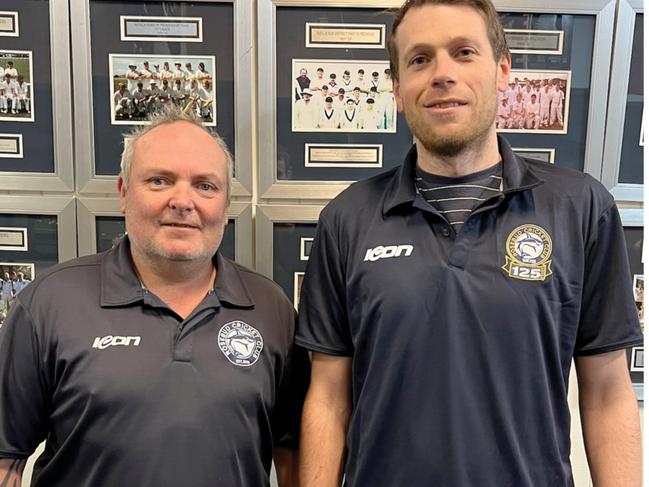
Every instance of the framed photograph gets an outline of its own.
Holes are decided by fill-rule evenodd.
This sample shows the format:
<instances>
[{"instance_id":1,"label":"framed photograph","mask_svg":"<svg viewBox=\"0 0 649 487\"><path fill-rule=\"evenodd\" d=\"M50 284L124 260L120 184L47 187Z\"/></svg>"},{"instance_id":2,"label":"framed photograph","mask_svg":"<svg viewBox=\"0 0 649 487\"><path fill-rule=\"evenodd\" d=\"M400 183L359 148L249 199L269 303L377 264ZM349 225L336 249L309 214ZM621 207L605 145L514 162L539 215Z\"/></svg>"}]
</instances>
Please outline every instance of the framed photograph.
<instances>
[{"instance_id":1,"label":"framed photograph","mask_svg":"<svg viewBox=\"0 0 649 487\"><path fill-rule=\"evenodd\" d=\"M633 275L633 283L634 297L638 313L641 328L644 334L644 275Z\"/></svg>"},{"instance_id":2,"label":"framed photograph","mask_svg":"<svg viewBox=\"0 0 649 487\"><path fill-rule=\"evenodd\" d=\"M615 27L615 41L610 72L610 93L606 118L606 131L604 141L603 161L600 180L618 201L640 202L644 201L644 74L644 2L640 0L620 0Z\"/></svg>"},{"instance_id":3,"label":"framed photograph","mask_svg":"<svg viewBox=\"0 0 649 487\"><path fill-rule=\"evenodd\" d=\"M389 67L389 61L355 60L322 60L293 59L292 66L293 81L291 91L294 101L292 108L292 131L297 132L362 132L366 133L381 132L396 133L396 105L392 89L392 79Z\"/></svg>"},{"instance_id":4,"label":"framed photograph","mask_svg":"<svg viewBox=\"0 0 649 487\"><path fill-rule=\"evenodd\" d=\"M109 54L109 70L111 105L111 123L115 125L135 125L146 124L150 113L172 103L181 107L186 111L194 111L203 121L205 125L216 126L216 94L213 88L216 78L216 62L214 56L131 55L116 54Z\"/></svg>"},{"instance_id":5,"label":"framed photograph","mask_svg":"<svg viewBox=\"0 0 649 487\"><path fill-rule=\"evenodd\" d=\"M496 122L498 131L503 132L566 134L568 130L568 120L569 114L571 71L556 70L538 71L513 69L510 73L508 88L503 92L499 92L499 103Z\"/></svg>"},{"instance_id":6,"label":"framed photograph","mask_svg":"<svg viewBox=\"0 0 649 487\"><path fill-rule=\"evenodd\" d=\"M75 165L76 193L90 197L101 194L115 197L125 126L142 124L144 112L157 104L172 103L175 98L183 107L201 113L205 124L215 128L233 154L235 162L232 195L234 199L249 198L252 193L253 127L252 84L256 59L252 32L254 3L247 0L204 0L197 2L189 0L167 1L88 0L70 3L71 57L74 70L75 134L74 140L75 160L84 162ZM135 64L135 71L142 75L143 90L150 89L156 63L162 75L166 61L173 76L166 83L176 90L173 75L177 61L181 63L180 70L188 72L187 62L199 80L209 78L199 73L199 62L205 63L205 72L211 76L208 87L196 81L199 94L169 95L172 101L168 101L168 89L150 98L139 94L133 99L118 93L120 83L126 83L126 90L137 90L137 82L128 65ZM181 31L187 34L183 40L166 41L151 37L169 29L177 36ZM123 41L120 25L124 25L128 36L149 37L149 40ZM162 91L162 79L156 81L156 91ZM184 84L191 86L186 74ZM145 72L144 61L150 63Z\"/></svg>"},{"instance_id":7,"label":"framed photograph","mask_svg":"<svg viewBox=\"0 0 649 487\"><path fill-rule=\"evenodd\" d=\"M383 144L317 144L307 143L305 146L305 167L326 167L339 168L343 167L354 168L379 168L383 167Z\"/></svg>"},{"instance_id":8,"label":"framed photograph","mask_svg":"<svg viewBox=\"0 0 649 487\"><path fill-rule=\"evenodd\" d=\"M34 91L32 87L35 82L33 72L32 51L16 51L0 50L0 95L0 121L27 122L34 122Z\"/></svg>"},{"instance_id":9,"label":"framed photograph","mask_svg":"<svg viewBox=\"0 0 649 487\"><path fill-rule=\"evenodd\" d=\"M128 16L122 15L120 18L121 41L188 42L203 42L203 19L200 17L177 17L155 16Z\"/></svg>"},{"instance_id":10,"label":"framed photograph","mask_svg":"<svg viewBox=\"0 0 649 487\"><path fill-rule=\"evenodd\" d=\"M28 251L28 246L27 227L0 227L0 251Z\"/></svg>"},{"instance_id":11,"label":"framed photograph","mask_svg":"<svg viewBox=\"0 0 649 487\"><path fill-rule=\"evenodd\" d=\"M505 34L509 49L512 54L534 54L557 55L563 55L564 31L560 30L513 29L505 28Z\"/></svg>"},{"instance_id":12,"label":"framed photograph","mask_svg":"<svg viewBox=\"0 0 649 487\"><path fill-rule=\"evenodd\" d=\"M35 267L33 263L2 262L0 262L0 276L4 276L6 274L12 275L21 273L26 280L32 281L35 276Z\"/></svg>"},{"instance_id":13,"label":"framed photograph","mask_svg":"<svg viewBox=\"0 0 649 487\"><path fill-rule=\"evenodd\" d=\"M12 134L0 133L0 158L23 158L23 138L22 134Z\"/></svg>"},{"instance_id":14,"label":"framed photograph","mask_svg":"<svg viewBox=\"0 0 649 487\"><path fill-rule=\"evenodd\" d=\"M0 11L0 36L16 37L20 36L19 35L18 11Z\"/></svg>"},{"instance_id":15,"label":"framed photograph","mask_svg":"<svg viewBox=\"0 0 649 487\"><path fill-rule=\"evenodd\" d=\"M631 351L631 361L630 368L631 372L644 372L644 347L633 347Z\"/></svg>"},{"instance_id":16,"label":"framed photograph","mask_svg":"<svg viewBox=\"0 0 649 487\"><path fill-rule=\"evenodd\" d=\"M308 261L310 255L311 249L313 242L313 237L300 237L300 260L304 261Z\"/></svg>"},{"instance_id":17,"label":"framed photograph","mask_svg":"<svg viewBox=\"0 0 649 487\"><path fill-rule=\"evenodd\" d=\"M306 22L306 47L311 48L344 48L367 49L380 49L385 48L386 26L383 24L354 24L322 23Z\"/></svg>"},{"instance_id":18,"label":"framed photograph","mask_svg":"<svg viewBox=\"0 0 649 487\"><path fill-rule=\"evenodd\" d=\"M553 164L555 161L555 148L511 148L515 153L523 157L534 159Z\"/></svg>"},{"instance_id":19,"label":"framed photograph","mask_svg":"<svg viewBox=\"0 0 649 487\"><path fill-rule=\"evenodd\" d=\"M304 277L304 272L294 272L294 280L293 303L296 310L298 309L300 300L300 295L301 287Z\"/></svg>"}]
</instances>

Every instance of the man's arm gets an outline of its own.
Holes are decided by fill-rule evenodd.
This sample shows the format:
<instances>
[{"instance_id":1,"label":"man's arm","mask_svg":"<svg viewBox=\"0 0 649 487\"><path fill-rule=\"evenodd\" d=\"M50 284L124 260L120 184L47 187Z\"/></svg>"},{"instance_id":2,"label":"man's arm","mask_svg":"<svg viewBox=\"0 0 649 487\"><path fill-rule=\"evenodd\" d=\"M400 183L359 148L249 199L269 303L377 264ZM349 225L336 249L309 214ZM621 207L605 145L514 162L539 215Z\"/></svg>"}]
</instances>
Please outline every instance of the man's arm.
<instances>
[{"instance_id":1,"label":"man's arm","mask_svg":"<svg viewBox=\"0 0 649 487\"><path fill-rule=\"evenodd\" d=\"M581 356L575 358L579 389L579 400L581 419L586 451L594 486L617 486L640 487L642 480L642 463L639 414L635 393L632 388L626 362L626 355L624 349L613 352L590 356Z\"/></svg>"},{"instance_id":2,"label":"man's arm","mask_svg":"<svg viewBox=\"0 0 649 487\"><path fill-rule=\"evenodd\" d=\"M0 458L0 487L21 487L22 475L27 459Z\"/></svg>"},{"instance_id":3,"label":"man's arm","mask_svg":"<svg viewBox=\"0 0 649 487\"><path fill-rule=\"evenodd\" d=\"M334 356L313 352L312 357L311 382L306 396L302 418L300 449L300 485L304 487L339 487L342 479L346 435L352 407L351 392L351 358Z\"/></svg>"}]
</instances>

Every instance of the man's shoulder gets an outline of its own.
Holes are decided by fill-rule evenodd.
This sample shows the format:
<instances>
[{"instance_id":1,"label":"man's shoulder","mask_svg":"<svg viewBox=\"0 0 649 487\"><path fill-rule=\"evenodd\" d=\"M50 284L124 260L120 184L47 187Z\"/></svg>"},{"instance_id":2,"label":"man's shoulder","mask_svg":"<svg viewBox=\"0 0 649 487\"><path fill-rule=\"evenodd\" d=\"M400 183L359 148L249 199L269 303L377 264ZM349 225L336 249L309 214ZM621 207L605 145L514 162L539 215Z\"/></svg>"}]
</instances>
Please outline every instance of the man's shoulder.
<instances>
[{"instance_id":1,"label":"man's shoulder","mask_svg":"<svg viewBox=\"0 0 649 487\"><path fill-rule=\"evenodd\" d=\"M223 256L224 260L235 269L246 287L255 301L261 296L268 296L272 299L276 299L280 302L284 302L292 307L292 303L286 295L281 286L271 279L249 268Z\"/></svg>"},{"instance_id":2,"label":"man's shoulder","mask_svg":"<svg viewBox=\"0 0 649 487\"><path fill-rule=\"evenodd\" d=\"M540 189L550 193L564 196L573 200L584 199L597 202L606 206L611 206L614 202L614 198L606 188L597 180L592 176L582 171L528 158L521 157L532 173L544 182Z\"/></svg>"},{"instance_id":3,"label":"man's shoulder","mask_svg":"<svg viewBox=\"0 0 649 487\"><path fill-rule=\"evenodd\" d=\"M36 298L40 298L48 294L58 294L64 289L68 289L76 283L80 283L84 277L95 276L99 279L101 260L102 254L93 254L64 262L49 268L36 276L20 295L21 301L29 303Z\"/></svg>"}]
</instances>

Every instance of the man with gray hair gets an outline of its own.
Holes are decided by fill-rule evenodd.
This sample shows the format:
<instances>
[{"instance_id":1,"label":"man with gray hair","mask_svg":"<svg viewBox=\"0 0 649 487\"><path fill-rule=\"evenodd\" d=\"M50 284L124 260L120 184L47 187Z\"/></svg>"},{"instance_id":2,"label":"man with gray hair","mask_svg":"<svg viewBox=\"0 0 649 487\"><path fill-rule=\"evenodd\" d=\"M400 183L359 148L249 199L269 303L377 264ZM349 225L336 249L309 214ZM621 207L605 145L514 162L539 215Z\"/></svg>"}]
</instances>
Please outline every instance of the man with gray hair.
<instances>
[{"instance_id":1,"label":"man with gray hair","mask_svg":"<svg viewBox=\"0 0 649 487\"><path fill-rule=\"evenodd\" d=\"M274 457L280 486L295 485L294 461L299 415L310 368L305 350L293 347L295 313L291 303L275 283L223 257L218 251L227 220L233 161L222 138L202 126L195 116L170 105L154 115L150 125L135 128L124 151L118 184L121 210L125 217L127 234L111 251L66 262L45 272L21 292L0 333L0 390L4 399L0 411L0 485L19 483L25 461L41 441L46 440L45 452L35 464L33 486L122 486L268 486L271 461Z\"/></svg>"}]
</instances>

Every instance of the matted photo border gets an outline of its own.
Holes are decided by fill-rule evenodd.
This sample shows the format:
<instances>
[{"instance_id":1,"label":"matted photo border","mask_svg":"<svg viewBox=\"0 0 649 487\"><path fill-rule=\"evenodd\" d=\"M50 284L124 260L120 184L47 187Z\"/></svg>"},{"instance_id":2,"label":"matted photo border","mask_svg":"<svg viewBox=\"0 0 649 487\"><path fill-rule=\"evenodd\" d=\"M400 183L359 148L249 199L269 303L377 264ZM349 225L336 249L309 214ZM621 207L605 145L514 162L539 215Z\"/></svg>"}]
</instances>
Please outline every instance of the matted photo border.
<instances>
[{"instance_id":1,"label":"matted photo border","mask_svg":"<svg viewBox=\"0 0 649 487\"><path fill-rule=\"evenodd\" d=\"M16 11L0 11L0 37L19 37L19 13ZM10 24L9 29L3 27L8 24Z\"/></svg>"},{"instance_id":2,"label":"matted photo border","mask_svg":"<svg viewBox=\"0 0 649 487\"><path fill-rule=\"evenodd\" d=\"M134 16L120 15L120 37L122 41L176 42L203 42L203 19L200 17L176 17L154 16ZM128 33L128 24L131 20L137 23L140 21L150 22L154 24L159 24L158 28L165 24L169 24L169 30L173 30L171 27L175 24L192 24L196 26L196 33L194 36L180 35L157 35L153 34L149 35L140 35L136 34L132 35Z\"/></svg>"},{"instance_id":3,"label":"matted photo border","mask_svg":"<svg viewBox=\"0 0 649 487\"><path fill-rule=\"evenodd\" d=\"M167 62L170 68L177 63L181 63L181 68L186 67L186 63L191 63L197 87L201 89L200 84L205 80L209 80L211 87L211 98L208 104L211 115L207 121L202 123L207 126L216 126L216 92L215 85L217 80L216 73L216 56L205 55L137 54L124 54L110 53L108 57L109 69L109 101L112 125L144 125L149 123L144 116L129 117L118 119L116 113L116 104L114 100L120 83L126 83L128 91L128 85L126 76L129 65L127 64L122 77L116 77L117 72L116 67L117 62L121 65L128 63L135 64L137 72L141 74L141 71L137 71L138 66L143 67L145 62L148 62L150 68L154 68L156 61L159 66ZM201 63L206 63L205 70L206 75L200 79L197 75L198 71L196 67ZM168 78L171 88L168 93L172 97L173 85L173 78ZM127 104L127 116L129 111L134 112L135 108ZM162 78L155 83L162 85ZM190 97L195 101L201 98ZM197 106L188 104L185 109L191 106ZM148 78L151 82L156 78ZM169 103L173 103L170 98Z\"/></svg>"},{"instance_id":4,"label":"matted photo border","mask_svg":"<svg viewBox=\"0 0 649 487\"><path fill-rule=\"evenodd\" d=\"M307 245L310 243L312 246L314 239L314 237L301 237L300 240L300 260L303 261L307 261L309 260L310 252L310 247L308 251L307 250Z\"/></svg>"},{"instance_id":5,"label":"matted photo border","mask_svg":"<svg viewBox=\"0 0 649 487\"><path fill-rule=\"evenodd\" d=\"M630 369L631 372L644 372L644 347L633 347L631 352ZM640 365L636 364L640 361L643 363Z\"/></svg>"},{"instance_id":6,"label":"matted photo border","mask_svg":"<svg viewBox=\"0 0 649 487\"><path fill-rule=\"evenodd\" d=\"M512 54L522 54L563 55L564 38L564 30L546 30L524 29L510 29L508 28L503 30L507 39L508 34L521 35L525 34L550 36L555 35L557 38L557 47L553 49L548 49L542 48L536 49L531 47L525 48L512 48L511 44L509 49ZM508 45L509 43L509 37L508 39Z\"/></svg>"},{"instance_id":7,"label":"matted photo border","mask_svg":"<svg viewBox=\"0 0 649 487\"><path fill-rule=\"evenodd\" d=\"M0 133L0 159L5 158L24 158L23 149L23 134L18 134ZM15 145L15 150L11 150L11 149L7 144L8 141L14 141Z\"/></svg>"},{"instance_id":8,"label":"matted photo border","mask_svg":"<svg viewBox=\"0 0 649 487\"><path fill-rule=\"evenodd\" d=\"M383 144L337 144L315 143L305 143L305 167L330 168L383 168ZM318 149L337 151L341 153L337 155L338 159L332 157L329 161L313 161L313 151ZM364 154L369 152L374 155L374 162L357 162L344 157L345 155L350 156Z\"/></svg>"},{"instance_id":9,"label":"matted photo border","mask_svg":"<svg viewBox=\"0 0 649 487\"><path fill-rule=\"evenodd\" d=\"M34 82L33 55L32 51L22 50L0 50L0 65L6 74L9 61L13 63L16 74L16 80L11 81L17 84L17 76L23 76L24 82L27 86L27 102L18 103L18 113L13 113L15 105L12 97L11 111L8 104L4 110L0 112L0 121L21 122L35 122L35 105ZM3 75L2 80L6 79Z\"/></svg>"},{"instance_id":10,"label":"matted photo border","mask_svg":"<svg viewBox=\"0 0 649 487\"><path fill-rule=\"evenodd\" d=\"M519 93L524 103L526 97L523 93L524 87L516 95L512 94L511 84L516 84L516 78L521 86L526 80L540 84L547 81L550 86L549 91L556 90L556 82L562 93L561 110L555 111L553 105L556 101L552 100L547 106L547 112L544 114L542 100L535 100L539 107L539 121L532 121L539 128L527 128L527 116L522 120L525 128L513 127L497 128L497 132L502 133L562 134L568 134L571 82L572 74L571 70L533 70L511 69L509 77L509 85L507 90L498 94L499 113L497 117L497 123L501 125L500 110L503 99L507 99L507 105L513 110L513 100L517 99ZM521 118L512 116L511 125L521 125ZM543 90L544 84L539 88Z\"/></svg>"},{"instance_id":11,"label":"matted photo border","mask_svg":"<svg viewBox=\"0 0 649 487\"><path fill-rule=\"evenodd\" d=\"M361 49L381 49L385 48L386 28L385 24L332 23L321 23L307 22L305 25L305 47L310 48L338 48ZM313 39L313 33L318 29L329 30L333 32L338 31L338 39L335 35L329 36L335 39L329 42L324 41L322 42ZM363 41L362 33L365 33L369 38L369 34L378 33L378 41ZM356 35L358 42L351 39Z\"/></svg>"},{"instance_id":12,"label":"matted photo border","mask_svg":"<svg viewBox=\"0 0 649 487\"><path fill-rule=\"evenodd\" d=\"M28 235L26 227L0 227L0 251L28 251ZM13 244L12 236L19 236L19 242Z\"/></svg>"}]
</instances>

